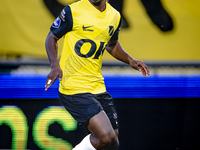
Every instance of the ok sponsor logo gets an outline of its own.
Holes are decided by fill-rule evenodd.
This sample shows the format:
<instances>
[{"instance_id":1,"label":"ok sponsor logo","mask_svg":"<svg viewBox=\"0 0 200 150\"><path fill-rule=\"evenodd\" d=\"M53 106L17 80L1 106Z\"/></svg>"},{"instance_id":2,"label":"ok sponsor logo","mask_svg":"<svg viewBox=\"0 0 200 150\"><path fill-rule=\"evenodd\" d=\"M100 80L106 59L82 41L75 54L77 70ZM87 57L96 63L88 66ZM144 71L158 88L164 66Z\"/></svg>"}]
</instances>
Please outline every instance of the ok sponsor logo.
<instances>
[{"instance_id":1,"label":"ok sponsor logo","mask_svg":"<svg viewBox=\"0 0 200 150\"><path fill-rule=\"evenodd\" d=\"M92 57L94 55L93 59L99 59L99 57L102 53L103 56L103 53L106 47L105 42L100 42L100 45L97 51L96 52L97 46L97 44L93 41L89 39L82 39L78 41L77 42L75 45L75 51L78 56L86 58ZM87 43L91 45L91 46L87 54L82 54L81 49L84 44L86 44Z\"/></svg>"}]
</instances>

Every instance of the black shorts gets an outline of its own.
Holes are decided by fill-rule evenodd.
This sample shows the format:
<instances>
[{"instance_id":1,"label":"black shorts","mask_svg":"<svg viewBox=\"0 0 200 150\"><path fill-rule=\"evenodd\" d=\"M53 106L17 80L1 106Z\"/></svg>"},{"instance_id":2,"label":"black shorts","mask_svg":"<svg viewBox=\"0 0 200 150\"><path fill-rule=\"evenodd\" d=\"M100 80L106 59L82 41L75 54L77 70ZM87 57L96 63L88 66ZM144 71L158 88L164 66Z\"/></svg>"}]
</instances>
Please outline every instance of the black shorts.
<instances>
[{"instance_id":1,"label":"black shorts","mask_svg":"<svg viewBox=\"0 0 200 150\"><path fill-rule=\"evenodd\" d=\"M111 123L113 127L113 129L118 129L117 114L113 104L111 95L107 92L99 94L97 94L86 93L71 95L67 95L60 93L59 94L60 100L63 105L66 109L78 123L78 125L83 125L87 127L89 122L89 119L100 112L100 111L104 110L110 120Z\"/></svg>"}]
</instances>

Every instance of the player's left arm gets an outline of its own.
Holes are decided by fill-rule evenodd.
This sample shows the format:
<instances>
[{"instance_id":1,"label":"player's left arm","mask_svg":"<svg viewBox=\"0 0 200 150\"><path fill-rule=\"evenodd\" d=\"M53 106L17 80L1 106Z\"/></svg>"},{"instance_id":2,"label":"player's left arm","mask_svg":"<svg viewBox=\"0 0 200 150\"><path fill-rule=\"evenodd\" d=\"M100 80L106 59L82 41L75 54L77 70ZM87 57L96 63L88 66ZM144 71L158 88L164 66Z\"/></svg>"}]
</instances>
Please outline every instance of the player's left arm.
<instances>
[{"instance_id":1,"label":"player's left arm","mask_svg":"<svg viewBox=\"0 0 200 150\"><path fill-rule=\"evenodd\" d=\"M133 68L141 72L142 72L142 73L145 78L147 74L150 75L150 72L147 66L147 65L144 64L143 61L137 60L132 58L121 46L118 40L113 40L111 39L108 43L106 49L113 57L123 62L128 64Z\"/></svg>"}]
</instances>

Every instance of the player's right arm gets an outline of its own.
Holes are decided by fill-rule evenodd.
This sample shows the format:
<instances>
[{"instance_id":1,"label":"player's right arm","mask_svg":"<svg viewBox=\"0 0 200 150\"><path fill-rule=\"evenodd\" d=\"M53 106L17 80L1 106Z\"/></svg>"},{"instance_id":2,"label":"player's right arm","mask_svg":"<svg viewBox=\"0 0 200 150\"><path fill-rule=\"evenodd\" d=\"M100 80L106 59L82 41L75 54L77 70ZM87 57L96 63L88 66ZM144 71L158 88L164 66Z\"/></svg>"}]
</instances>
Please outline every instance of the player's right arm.
<instances>
[{"instance_id":1,"label":"player's right arm","mask_svg":"<svg viewBox=\"0 0 200 150\"><path fill-rule=\"evenodd\" d=\"M47 91L50 86L54 83L57 78L59 78L60 81L62 79L63 74L58 61L57 56L57 42L59 38L57 38L50 30L49 32L46 39L45 44L47 54L50 62L51 70L47 77L47 78L45 86L45 91Z\"/></svg>"},{"instance_id":2,"label":"player's right arm","mask_svg":"<svg viewBox=\"0 0 200 150\"><path fill-rule=\"evenodd\" d=\"M50 86L54 83L57 78L59 78L60 81L62 78L63 73L60 67L57 57L57 41L68 32L72 30L73 22L72 17L71 10L69 6L66 6L61 12L52 25L46 39L45 45L47 54L50 62L51 68L51 70L47 77L46 83L45 86L45 91L47 91Z\"/></svg>"}]
</instances>

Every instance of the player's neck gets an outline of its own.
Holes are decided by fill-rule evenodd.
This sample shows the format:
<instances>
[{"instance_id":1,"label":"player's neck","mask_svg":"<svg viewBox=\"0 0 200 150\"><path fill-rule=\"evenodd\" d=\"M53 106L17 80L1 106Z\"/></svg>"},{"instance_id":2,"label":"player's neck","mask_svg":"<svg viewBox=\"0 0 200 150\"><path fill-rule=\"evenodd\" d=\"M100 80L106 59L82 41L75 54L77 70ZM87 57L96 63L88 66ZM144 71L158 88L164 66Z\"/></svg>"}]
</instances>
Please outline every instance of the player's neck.
<instances>
[{"instance_id":1,"label":"player's neck","mask_svg":"<svg viewBox=\"0 0 200 150\"><path fill-rule=\"evenodd\" d=\"M106 0L101 0L98 2L94 2L93 0L89 0L90 3L101 12L103 12L106 8Z\"/></svg>"}]
</instances>

